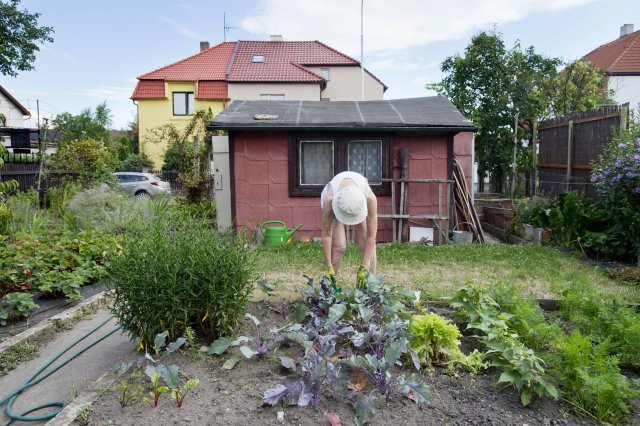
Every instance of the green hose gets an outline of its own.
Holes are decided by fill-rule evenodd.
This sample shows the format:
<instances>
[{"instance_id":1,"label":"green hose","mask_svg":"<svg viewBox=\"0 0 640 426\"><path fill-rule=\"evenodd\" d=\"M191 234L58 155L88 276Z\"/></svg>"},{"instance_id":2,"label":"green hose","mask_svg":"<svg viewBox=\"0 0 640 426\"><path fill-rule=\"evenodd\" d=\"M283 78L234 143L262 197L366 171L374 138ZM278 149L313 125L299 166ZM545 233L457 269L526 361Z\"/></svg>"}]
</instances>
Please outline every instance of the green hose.
<instances>
[{"instance_id":1,"label":"green hose","mask_svg":"<svg viewBox=\"0 0 640 426\"><path fill-rule=\"evenodd\" d=\"M21 386L0 400L0 406L6 403L5 413L10 420L1 426L8 426L16 421L31 422L49 420L57 415L64 409L65 405L63 402L51 402L31 408L20 414L13 413L13 405L20 393L26 389L39 383L44 380L77 357L89 349L122 328L118 327L108 333L74 354L52 370L41 377L37 377L68 351L102 327L108 322L114 318L111 316L106 320L77 340L66 347L43 366ZM52 408L59 407L56 411L44 415L36 416L27 416L27 415L45 408Z\"/></svg>"}]
</instances>

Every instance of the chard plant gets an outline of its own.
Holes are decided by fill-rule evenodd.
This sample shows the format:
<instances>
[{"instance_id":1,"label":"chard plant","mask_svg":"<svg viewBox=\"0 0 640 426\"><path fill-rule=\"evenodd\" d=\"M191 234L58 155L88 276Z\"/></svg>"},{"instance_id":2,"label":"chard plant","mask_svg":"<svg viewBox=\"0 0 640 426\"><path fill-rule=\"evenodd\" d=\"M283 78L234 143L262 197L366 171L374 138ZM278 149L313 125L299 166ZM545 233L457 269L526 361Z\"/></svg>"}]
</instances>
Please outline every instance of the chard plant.
<instances>
[{"instance_id":1,"label":"chard plant","mask_svg":"<svg viewBox=\"0 0 640 426\"><path fill-rule=\"evenodd\" d=\"M126 380L122 380L119 385L116 386L116 389L119 393L118 402L122 408L126 407L137 400L137 397L131 391L131 387L127 384Z\"/></svg>"},{"instance_id":2,"label":"chard plant","mask_svg":"<svg viewBox=\"0 0 640 426\"><path fill-rule=\"evenodd\" d=\"M149 377L151 381L152 390L149 394L151 398L144 398L145 402L147 402L155 408L158 406L158 402L162 394L169 392L169 388L166 386L161 386L160 383L161 376L161 372L156 370L147 368L146 373Z\"/></svg>"},{"instance_id":3,"label":"chard plant","mask_svg":"<svg viewBox=\"0 0 640 426\"><path fill-rule=\"evenodd\" d=\"M199 379L193 378L187 381L184 386L182 390L178 387L171 390L171 396L176 402L177 408L181 408L185 398L188 392L196 388L199 384Z\"/></svg>"}]
</instances>

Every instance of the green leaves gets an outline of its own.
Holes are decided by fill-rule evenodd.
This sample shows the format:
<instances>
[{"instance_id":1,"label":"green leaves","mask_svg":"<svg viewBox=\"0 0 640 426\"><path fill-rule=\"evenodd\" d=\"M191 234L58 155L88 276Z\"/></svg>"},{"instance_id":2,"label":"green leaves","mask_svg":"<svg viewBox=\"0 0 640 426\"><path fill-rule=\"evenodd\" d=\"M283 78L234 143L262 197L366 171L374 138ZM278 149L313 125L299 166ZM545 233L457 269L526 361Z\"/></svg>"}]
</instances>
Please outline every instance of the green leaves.
<instances>
[{"instance_id":1,"label":"green leaves","mask_svg":"<svg viewBox=\"0 0 640 426\"><path fill-rule=\"evenodd\" d=\"M279 357L281 365L285 368L286 368L295 372L296 370L296 364L294 360L284 355L280 355Z\"/></svg>"},{"instance_id":2,"label":"green leaves","mask_svg":"<svg viewBox=\"0 0 640 426\"><path fill-rule=\"evenodd\" d=\"M376 413L377 409L378 397L369 395L364 395L359 398L356 402L355 406L356 414L356 425L363 425L371 421Z\"/></svg>"},{"instance_id":3,"label":"green leaves","mask_svg":"<svg viewBox=\"0 0 640 426\"><path fill-rule=\"evenodd\" d=\"M346 310L346 306L343 304L334 304L329 308L329 312L327 318L325 322L325 329L329 329L335 322L343 316Z\"/></svg>"},{"instance_id":4,"label":"green leaves","mask_svg":"<svg viewBox=\"0 0 640 426\"><path fill-rule=\"evenodd\" d=\"M220 355L224 353L231 345L232 342L227 338L225 337L221 337L212 343L208 351L208 354L211 355L215 354L216 355Z\"/></svg>"}]
</instances>

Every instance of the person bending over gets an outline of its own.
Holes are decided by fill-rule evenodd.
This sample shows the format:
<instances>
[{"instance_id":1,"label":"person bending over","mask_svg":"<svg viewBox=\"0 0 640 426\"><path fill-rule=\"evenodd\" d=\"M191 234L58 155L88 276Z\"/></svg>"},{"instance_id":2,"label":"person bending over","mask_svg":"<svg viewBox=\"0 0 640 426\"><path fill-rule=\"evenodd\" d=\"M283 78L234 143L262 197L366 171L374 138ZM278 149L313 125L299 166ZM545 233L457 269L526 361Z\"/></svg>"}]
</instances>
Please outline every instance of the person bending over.
<instances>
[{"instance_id":1,"label":"person bending over","mask_svg":"<svg viewBox=\"0 0 640 426\"><path fill-rule=\"evenodd\" d=\"M365 177L355 172L346 171L338 174L324 187L321 196L321 205L323 214L322 246L327 271L325 276L331 280L335 289L336 277L346 246L346 234L345 225L355 226L358 244L362 253L361 264L357 272L356 287L361 288L365 287L369 274L376 272L377 200Z\"/></svg>"}]
</instances>

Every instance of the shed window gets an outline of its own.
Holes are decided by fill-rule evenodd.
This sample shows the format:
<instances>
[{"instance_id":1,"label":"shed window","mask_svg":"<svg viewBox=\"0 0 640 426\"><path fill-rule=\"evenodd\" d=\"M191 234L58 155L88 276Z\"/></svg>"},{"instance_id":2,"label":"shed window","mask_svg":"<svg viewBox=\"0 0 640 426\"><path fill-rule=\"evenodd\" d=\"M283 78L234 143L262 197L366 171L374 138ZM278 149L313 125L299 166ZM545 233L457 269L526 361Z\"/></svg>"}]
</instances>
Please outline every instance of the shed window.
<instances>
[{"instance_id":1,"label":"shed window","mask_svg":"<svg viewBox=\"0 0 640 426\"><path fill-rule=\"evenodd\" d=\"M319 196L326 183L337 173L348 170L358 172L369 179L369 184L377 195L388 195L390 191L390 185L379 180L391 177L390 155L391 149L391 139L387 136L377 136L357 137L349 135L345 136L310 135L298 135L290 137L289 148L289 196Z\"/></svg>"}]
</instances>

